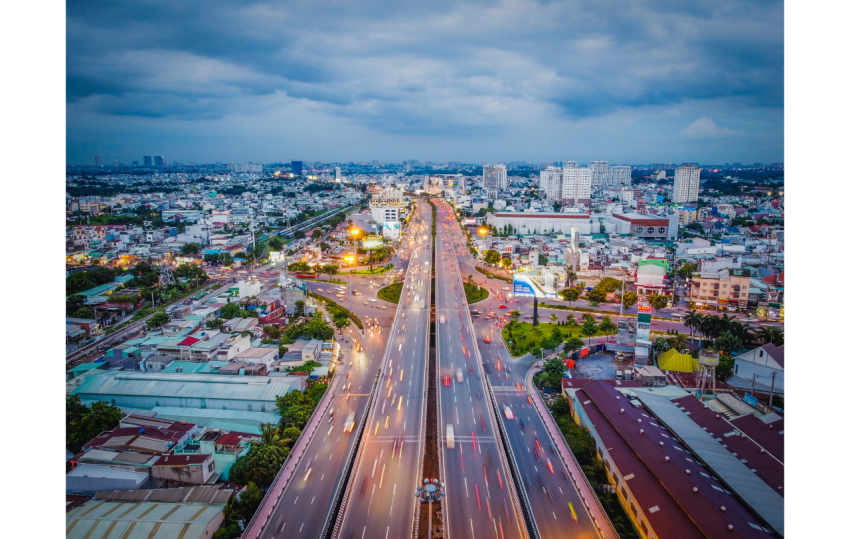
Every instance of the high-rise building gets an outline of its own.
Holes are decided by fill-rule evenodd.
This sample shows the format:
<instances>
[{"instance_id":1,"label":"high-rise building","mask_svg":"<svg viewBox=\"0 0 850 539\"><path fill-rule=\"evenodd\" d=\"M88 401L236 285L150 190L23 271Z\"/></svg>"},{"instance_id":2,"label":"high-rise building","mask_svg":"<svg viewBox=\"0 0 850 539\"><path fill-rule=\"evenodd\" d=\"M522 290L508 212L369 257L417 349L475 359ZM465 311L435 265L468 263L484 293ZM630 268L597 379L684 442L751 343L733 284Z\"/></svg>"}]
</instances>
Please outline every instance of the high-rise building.
<instances>
[{"instance_id":1,"label":"high-rise building","mask_svg":"<svg viewBox=\"0 0 850 539\"><path fill-rule=\"evenodd\" d=\"M137 160L133 160L132 162L132 166L134 167L138 167L139 165L139 161Z\"/></svg>"},{"instance_id":2,"label":"high-rise building","mask_svg":"<svg viewBox=\"0 0 850 539\"><path fill-rule=\"evenodd\" d=\"M341 168L339 167L335 167L334 173L335 175L335 180L341 180L342 178Z\"/></svg>"},{"instance_id":3,"label":"high-rise building","mask_svg":"<svg viewBox=\"0 0 850 539\"><path fill-rule=\"evenodd\" d=\"M118 160L114 160L113 163L113 167L117 168L119 165L119 164Z\"/></svg>"},{"instance_id":4,"label":"high-rise building","mask_svg":"<svg viewBox=\"0 0 850 539\"><path fill-rule=\"evenodd\" d=\"M495 164L485 163L483 166L483 181L485 189L498 190L502 190L507 189L507 171L505 165L501 164Z\"/></svg>"},{"instance_id":5,"label":"high-rise building","mask_svg":"<svg viewBox=\"0 0 850 539\"><path fill-rule=\"evenodd\" d=\"M291 161L291 167L293 174L300 175L302 175L303 171L303 165L302 161Z\"/></svg>"},{"instance_id":6,"label":"high-rise building","mask_svg":"<svg viewBox=\"0 0 850 539\"><path fill-rule=\"evenodd\" d=\"M684 164L675 169L674 184L671 199L673 203L680 203L697 202L699 195L700 167L694 164Z\"/></svg>"},{"instance_id":7,"label":"high-rise building","mask_svg":"<svg viewBox=\"0 0 850 539\"><path fill-rule=\"evenodd\" d=\"M589 205L591 196L592 174L592 169L569 166L561 168L557 167L548 167L540 173L540 198L576 205Z\"/></svg>"},{"instance_id":8,"label":"high-rise building","mask_svg":"<svg viewBox=\"0 0 850 539\"><path fill-rule=\"evenodd\" d=\"M97 167L101 167L103 166L103 162L102 155L96 155L95 158L95 164Z\"/></svg>"},{"instance_id":9,"label":"high-rise building","mask_svg":"<svg viewBox=\"0 0 850 539\"><path fill-rule=\"evenodd\" d=\"M592 187L603 187L607 185L610 173L608 161L591 161L588 168L591 170L592 178Z\"/></svg>"},{"instance_id":10,"label":"high-rise building","mask_svg":"<svg viewBox=\"0 0 850 539\"><path fill-rule=\"evenodd\" d=\"M165 161L163 156L154 156L154 166L158 167L162 167L165 166Z\"/></svg>"},{"instance_id":11,"label":"high-rise building","mask_svg":"<svg viewBox=\"0 0 850 539\"><path fill-rule=\"evenodd\" d=\"M144 156L143 158L144 166L152 166L152 157L150 156Z\"/></svg>"},{"instance_id":12,"label":"high-rise building","mask_svg":"<svg viewBox=\"0 0 850 539\"><path fill-rule=\"evenodd\" d=\"M631 166L611 166L609 170L610 171L608 185L614 186L621 185L631 185Z\"/></svg>"}]
</instances>

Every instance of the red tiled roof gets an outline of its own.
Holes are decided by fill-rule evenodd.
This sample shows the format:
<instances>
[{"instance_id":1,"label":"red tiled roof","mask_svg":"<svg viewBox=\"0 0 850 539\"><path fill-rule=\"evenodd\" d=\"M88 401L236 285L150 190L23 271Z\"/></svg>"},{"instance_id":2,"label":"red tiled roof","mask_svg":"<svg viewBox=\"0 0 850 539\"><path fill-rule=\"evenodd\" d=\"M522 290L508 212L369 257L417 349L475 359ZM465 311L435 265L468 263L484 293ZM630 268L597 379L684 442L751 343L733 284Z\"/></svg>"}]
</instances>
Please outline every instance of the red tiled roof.
<instances>
[{"instance_id":1,"label":"red tiled roof","mask_svg":"<svg viewBox=\"0 0 850 539\"><path fill-rule=\"evenodd\" d=\"M200 339L194 337L188 336L190 337L187 337L179 343L177 344L179 345L183 345L190 346L198 342L200 342Z\"/></svg>"},{"instance_id":2,"label":"red tiled roof","mask_svg":"<svg viewBox=\"0 0 850 539\"><path fill-rule=\"evenodd\" d=\"M238 446L243 440L258 439L258 435L248 433L236 432L232 431L222 435L216 442L216 445L220 445L232 447Z\"/></svg>"}]
</instances>

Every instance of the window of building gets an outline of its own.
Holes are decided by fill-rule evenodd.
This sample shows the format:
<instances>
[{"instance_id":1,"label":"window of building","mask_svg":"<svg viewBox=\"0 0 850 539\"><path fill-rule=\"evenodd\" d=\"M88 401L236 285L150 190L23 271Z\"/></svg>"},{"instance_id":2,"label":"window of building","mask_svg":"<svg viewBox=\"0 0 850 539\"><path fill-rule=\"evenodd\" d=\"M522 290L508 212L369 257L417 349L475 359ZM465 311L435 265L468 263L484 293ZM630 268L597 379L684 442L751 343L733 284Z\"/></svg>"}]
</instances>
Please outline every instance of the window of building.
<instances>
[{"instance_id":1,"label":"window of building","mask_svg":"<svg viewBox=\"0 0 850 539\"><path fill-rule=\"evenodd\" d=\"M645 535L648 533L648 529L644 521L640 521L640 526L642 530Z\"/></svg>"},{"instance_id":2,"label":"window of building","mask_svg":"<svg viewBox=\"0 0 850 539\"><path fill-rule=\"evenodd\" d=\"M211 474L214 470L214 462L211 462L208 467L208 470Z\"/></svg>"},{"instance_id":3,"label":"window of building","mask_svg":"<svg viewBox=\"0 0 850 539\"><path fill-rule=\"evenodd\" d=\"M637 227L636 232L636 233L641 234L644 232L644 228L642 227Z\"/></svg>"},{"instance_id":4,"label":"window of building","mask_svg":"<svg viewBox=\"0 0 850 539\"><path fill-rule=\"evenodd\" d=\"M661 234L665 234L666 232L666 231L665 227L659 227L658 229L658 233Z\"/></svg>"},{"instance_id":5,"label":"window of building","mask_svg":"<svg viewBox=\"0 0 850 539\"><path fill-rule=\"evenodd\" d=\"M653 227L648 227L647 229L647 233L651 235L655 233L655 228Z\"/></svg>"},{"instance_id":6,"label":"window of building","mask_svg":"<svg viewBox=\"0 0 850 539\"><path fill-rule=\"evenodd\" d=\"M759 353L759 357L763 357L763 355L764 351L762 350L760 350Z\"/></svg>"}]
</instances>

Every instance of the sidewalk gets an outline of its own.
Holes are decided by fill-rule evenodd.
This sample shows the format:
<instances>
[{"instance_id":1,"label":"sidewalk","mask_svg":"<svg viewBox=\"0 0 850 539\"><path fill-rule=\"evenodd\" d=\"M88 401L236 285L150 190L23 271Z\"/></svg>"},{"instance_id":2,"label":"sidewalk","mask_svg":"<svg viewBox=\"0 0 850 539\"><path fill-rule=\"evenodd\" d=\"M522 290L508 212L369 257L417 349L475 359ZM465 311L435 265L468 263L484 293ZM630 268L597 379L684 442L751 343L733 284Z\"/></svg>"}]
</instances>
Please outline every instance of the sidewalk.
<instances>
[{"instance_id":1,"label":"sidewalk","mask_svg":"<svg viewBox=\"0 0 850 539\"><path fill-rule=\"evenodd\" d=\"M581 468L567 444L557 424L533 384L533 375L540 369L532 368L527 372L525 384L534 405L558 451L585 506L600 533L606 538L614 538L618 536L597 498Z\"/></svg>"}]
</instances>

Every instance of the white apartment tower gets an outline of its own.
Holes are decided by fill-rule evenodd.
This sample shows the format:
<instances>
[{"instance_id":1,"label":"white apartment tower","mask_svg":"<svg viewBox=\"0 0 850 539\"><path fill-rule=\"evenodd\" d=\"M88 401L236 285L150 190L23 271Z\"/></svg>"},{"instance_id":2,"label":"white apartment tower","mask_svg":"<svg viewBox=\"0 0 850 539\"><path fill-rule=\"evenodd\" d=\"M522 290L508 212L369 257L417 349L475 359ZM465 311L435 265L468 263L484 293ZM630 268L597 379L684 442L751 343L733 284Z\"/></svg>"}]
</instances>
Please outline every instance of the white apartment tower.
<instances>
[{"instance_id":1,"label":"white apartment tower","mask_svg":"<svg viewBox=\"0 0 850 539\"><path fill-rule=\"evenodd\" d=\"M507 173L505 165L501 164L495 164L485 163L483 166L483 181L485 189L498 190L503 190L507 189Z\"/></svg>"},{"instance_id":2,"label":"white apartment tower","mask_svg":"<svg viewBox=\"0 0 850 539\"><path fill-rule=\"evenodd\" d=\"M566 166L562 168L556 167L548 167L540 172L540 199L553 200L575 205L589 205L591 196L592 171L588 168L580 168L576 166Z\"/></svg>"},{"instance_id":3,"label":"white apartment tower","mask_svg":"<svg viewBox=\"0 0 850 539\"><path fill-rule=\"evenodd\" d=\"M631 186L631 166L611 166L608 184L614 186L618 185Z\"/></svg>"},{"instance_id":4,"label":"white apartment tower","mask_svg":"<svg viewBox=\"0 0 850 539\"><path fill-rule=\"evenodd\" d=\"M698 199L699 193L700 167L693 164L685 164L675 169L674 184L671 198L673 203L681 203L696 202Z\"/></svg>"},{"instance_id":5,"label":"white apartment tower","mask_svg":"<svg viewBox=\"0 0 850 539\"><path fill-rule=\"evenodd\" d=\"M592 176L592 187L603 187L608 184L609 173L610 173L608 161L591 161L588 168L590 169Z\"/></svg>"}]
</instances>

